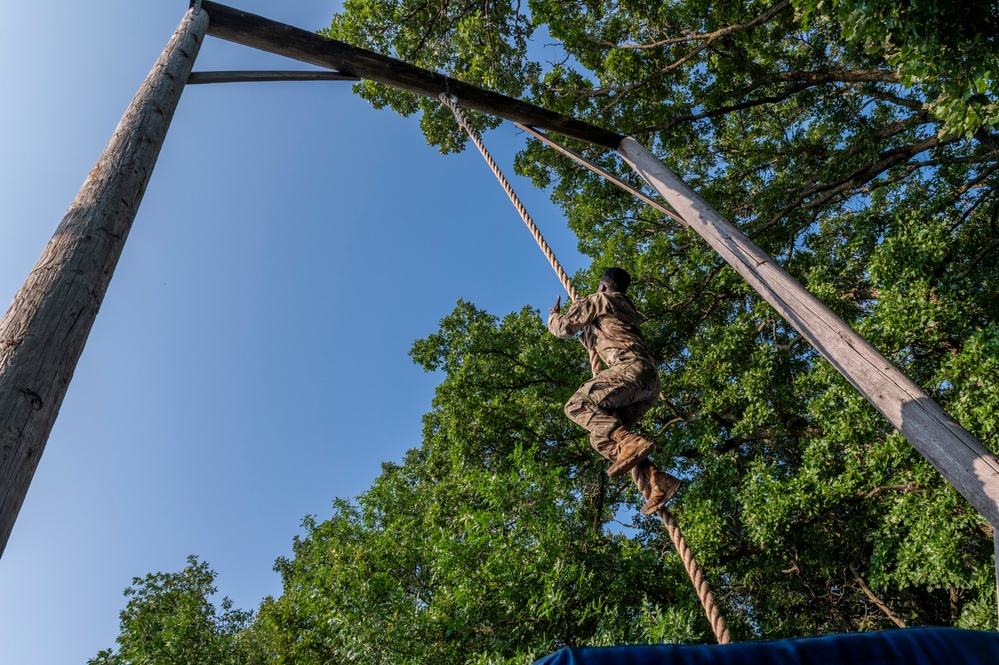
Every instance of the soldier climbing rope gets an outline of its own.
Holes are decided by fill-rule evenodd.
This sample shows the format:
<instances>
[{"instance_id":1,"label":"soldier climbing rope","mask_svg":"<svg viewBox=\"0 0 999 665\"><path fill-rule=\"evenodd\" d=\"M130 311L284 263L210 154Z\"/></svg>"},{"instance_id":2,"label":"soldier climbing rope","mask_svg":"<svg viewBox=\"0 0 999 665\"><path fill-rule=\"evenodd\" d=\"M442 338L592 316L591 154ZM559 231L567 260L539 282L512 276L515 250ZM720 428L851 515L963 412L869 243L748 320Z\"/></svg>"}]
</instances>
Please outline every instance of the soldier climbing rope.
<instances>
[{"instance_id":1,"label":"soldier climbing rope","mask_svg":"<svg viewBox=\"0 0 999 665\"><path fill-rule=\"evenodd\" d=\"M19 424L0 431L0 447L9 452L0 459L0 549L2 553L51 430L150 177L173 114L205 36L212 36L338 71L337 80L365 79L436 99L443 89L461 96L464 106L512 121L545 142L692 229L825 359L831 363L994 527L996 556L999 561L999 458L956 422L925 392L676 175L635 139L388 57L207 0L196 0L142 87L44 253L0 323L0 367L0 421ZM537 132L535 128L617 151L620 157L676 210L677 214ZM572 298L575 290L531 221L528 225ZM486 151L451 97L440 100L449 106L485 156ZM720 641L728 638L720 619L711 622ZM519 210L523 209L508 183L503 185ZM93 237L110 238L115 242L88 242ZM696 582L692 558L687 570ZM233 80L254 80L242 74ZM659 512L667 526L668 512ZM155 106L157 114L142 111Z\"/></svg>"},{"instance_id":2,"label":"soldier climbing rope","mask_svg":"<svg viewBox=\"0 0 999 665\"><path fill-rule=\"evenodd\" d=\"M577 291L525 207L485 146L478 132L465 115L457 99L452 95L442 93L438 99L452 111L458 124L468 135L480 152L533 236L572 301L578 300ZM656 513L663 523L685 567L718 642L725 645L731 642L731 637L722 615L714 599L713 594L685 539L675 518L667 508L662 507ZM679 216L598 167L587 162L587 167L650 203L681 223L685 223ZM650 498L652 489L645 474L633 474L636 485L646 499ZM595 376L600 370L600 360L594 349L589 348L591 370ZM525 127L530 132L552 146L554 142ZM581 156L571 153L574 159L585 162ZM572 151L560 150L567 154Z\"/></svg>"}]
</instances>

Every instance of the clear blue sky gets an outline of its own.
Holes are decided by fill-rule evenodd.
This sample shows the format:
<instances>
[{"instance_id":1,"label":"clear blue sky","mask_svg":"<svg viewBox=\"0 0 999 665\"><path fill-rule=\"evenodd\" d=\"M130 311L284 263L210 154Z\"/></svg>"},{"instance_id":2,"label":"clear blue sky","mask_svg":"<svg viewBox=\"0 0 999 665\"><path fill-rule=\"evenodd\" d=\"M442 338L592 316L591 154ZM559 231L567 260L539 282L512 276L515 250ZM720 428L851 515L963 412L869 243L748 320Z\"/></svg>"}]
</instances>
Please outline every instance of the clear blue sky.
<instances>
[{"instance_id":1,"label":"clear blue sky","mask_svg":"<svg viewBox=\"0 0 999 665\"><path fill-rule=\"evenodd\" d=\"M196 554L218 571L220 592L248 610L281 587L271 563L289 553L303 515L326 516L335 497L353 497L367 488L385 462L416 446L438 377L425 374L407 357L411 342L430 333L461 297L501 315L527 304L546 310L560 291L559 283L476 151L444 157L426 145L416 120L373 109L351 93L349 82L201 85L186 90L123 255L0 564L0 662L21 665L82 663L115 642L124 589L136 575L181 569L188 554ZM185 0L0 2L0 299L5 310L91 169L129 102L187 9ZM561 214L529 182L510 176L570 274L585 264ZM235 6L310 30L324 27L339 4L314 0L233 0ZM306 68L301 65L209 38L195 69ZM525 138L509 123L485 138L508 171Z\"/></svg>"}]
</instances>

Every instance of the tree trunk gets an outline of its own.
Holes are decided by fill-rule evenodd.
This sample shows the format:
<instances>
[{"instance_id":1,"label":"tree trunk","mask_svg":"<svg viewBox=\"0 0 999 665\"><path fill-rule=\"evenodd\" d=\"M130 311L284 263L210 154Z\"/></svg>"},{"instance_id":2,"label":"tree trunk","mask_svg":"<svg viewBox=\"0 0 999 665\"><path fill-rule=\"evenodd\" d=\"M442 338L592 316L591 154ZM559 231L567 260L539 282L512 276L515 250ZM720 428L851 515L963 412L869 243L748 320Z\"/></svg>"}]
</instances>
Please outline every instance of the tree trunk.
<instances>
[{"instance_id":1,"label":"tree trunk","mask_svg":"<svg viewBox=\"0 0 999 665\"><path fill-rule=\"evenodd\" d=\"M208 27L208 14L199 8L188 12L124 115L105 150L0 323L0 529L0 550L2 554L116 265L145 190L171 120Z\"/></svg>"},{"instance_id":2,"label":"tree trunk","mask_svg":"<svg viewBox=\"0 0 999 665\"><path fill-rule=\"evenodd\" d=\"M868 400L993 526L999 525L999 459L943 411L941 407L833 312L795 280L739 230L714 209L633 138L627 137L619 147L619 153L719 254Z\"/></svg>"}]
</instances>

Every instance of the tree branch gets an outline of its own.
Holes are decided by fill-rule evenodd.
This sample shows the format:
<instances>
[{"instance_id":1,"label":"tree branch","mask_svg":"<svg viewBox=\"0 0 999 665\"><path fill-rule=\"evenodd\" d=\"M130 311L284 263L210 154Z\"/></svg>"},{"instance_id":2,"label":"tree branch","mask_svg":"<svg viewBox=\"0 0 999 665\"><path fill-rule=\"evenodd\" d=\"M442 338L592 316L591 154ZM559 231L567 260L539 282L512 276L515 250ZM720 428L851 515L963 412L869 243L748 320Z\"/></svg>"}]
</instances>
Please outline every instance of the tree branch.
<instances>
[{"instance_id":1,"label":"tree branch","mask_svg":"<svg viewBox=\"0 0 999 665\"><path fill-rule=\"evenodd\" d=\"M901 79L897 71L893 70L872 69L865 70L796 71L780 72L764 80L764 84L775 81L807 83L811 86L833 83L884 83L895 84L900 83Z\"/></svg>"},{"instance_id":2,"label":"tree branch","mask_svg":"<svg viewBox=\"0 0 999 665\"><path fill-rule=\"evenodd\" d=\"M702 42L678 59L668 64L656 72L639 81L619 88L611 87L603 87L590 90L574 90L575 94L592 97L607 96L613 94L613 98L603 111L617 104L623 95L659 79L678 68L712 45L717 40L734 33L751 29L771 19L778 14L791 7L790 0L784 0L769 10L745 23L728 26L713 32L687 36L674 43L684 43L694 41ZM613 48L620 48L614 44Z\"/></svg>"},{"instance_id":3,"label":"tree branch","mask_svg":"<svg viewBox=\"0 0 999 665\"><path fill-rule=\"evenodd\" d=\"M697 41L704 41L711 42L732 33L752 28L769 20L790 6L789 0L784 0L766 12L745 23L726 27L710 33L689 33L681 37L665 39L647 44L623 44L599 40L591 40L591 43L612 48L629 50L634 49L642 50Z\"/></svg>"},{"instance_id":4,"label":"tree branch","mask_svg":"<svg viewBox=\"0 0 999 665\"><path fill-rule=\"evenodd\" d=\"M860 184L869 182L880 174L920 153L941 145L941 140L934 135L908 145L895 148L881 153L875 161L871 161L855 169L843 178L830 183L810 186L799 194L794 201L786 206L758 229L752 233L750 237L755 237L776 224L787 215L796 210L807 210L822 206L843 192L851 190ZM809 202L808 198L820 195Z\"/></svg>"},{"instance_id":5,"label":"tree branch","mask_svg":"<svg viewBox=\"0 0 999 665\"><path fill-rule=\"evenodd\" d=\"M880 486L876 487L866 494L864 496L865 499L869 499L885 491L898 491L904 493L922 493L926 490L916 488L915 484L912 482L903 484L886 486Z\"/></svg>"},{"instance_id":6,"label":"tree branch","mask_svg":"<svg viewBox=\"0 0 999 665\"><path fill-rule=\"evenodd\" d=\"M891 610L870 588L865 582L855 567L851 564L850 569L859 585L862 590L869 599L897 626L901 628L907 628L906 623Z\"/></svg>"}]
</instances>

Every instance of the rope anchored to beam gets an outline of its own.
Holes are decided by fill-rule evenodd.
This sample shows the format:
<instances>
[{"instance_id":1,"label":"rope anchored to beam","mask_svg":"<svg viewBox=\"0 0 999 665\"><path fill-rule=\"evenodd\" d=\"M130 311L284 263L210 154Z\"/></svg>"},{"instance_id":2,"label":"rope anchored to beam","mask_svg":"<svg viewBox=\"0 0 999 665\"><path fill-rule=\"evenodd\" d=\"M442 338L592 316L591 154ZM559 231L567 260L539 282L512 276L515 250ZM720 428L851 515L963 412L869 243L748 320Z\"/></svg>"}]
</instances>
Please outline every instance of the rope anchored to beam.
<instances>
[{"instance_id":1,"label":"rope anchored to beam","mask_svg":"<svg viewBox=\"0 0 999 665\"><path fill-rule=\"evenodd\" d=\"M459 105L456 98L446 93L440 93L439 100L452 110L460 126L465 130L484 158L530 231L573 302L578 301L578 295L573 285L533 220L508 181L484 145L478 132L470 122Z\"/></svg>"}]
</instances>

